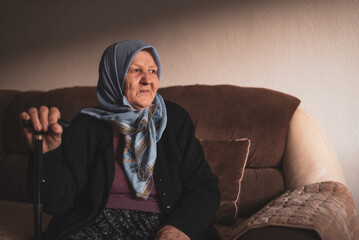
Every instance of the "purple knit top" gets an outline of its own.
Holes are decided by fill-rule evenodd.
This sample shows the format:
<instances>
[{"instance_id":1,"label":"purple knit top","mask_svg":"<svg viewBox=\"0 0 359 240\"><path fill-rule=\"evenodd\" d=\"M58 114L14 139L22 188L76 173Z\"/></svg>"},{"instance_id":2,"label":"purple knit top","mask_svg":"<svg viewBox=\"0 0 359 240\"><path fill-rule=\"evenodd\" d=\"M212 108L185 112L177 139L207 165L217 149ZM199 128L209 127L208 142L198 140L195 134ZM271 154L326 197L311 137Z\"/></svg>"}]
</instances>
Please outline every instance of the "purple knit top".
<instances>
[{"instance_id":1,"label":"purple knit top","mask_svg":"<svg viewBox=\"0 0 359 240\"><path fill-rule=\"evenodd\" d=\"M106 208L114 208L140 211L161 213L158 197L156 192L155 185L153 185L153 188L147 200L144 200L137 197L135 192L132 186L129 182L123 168L122 155L119 151L121 142L120 134L117 129L113 129L114 137L114 144L115 166L115 172L114 179L108 202L107 203Z\"/></svg>"}]
</instances>

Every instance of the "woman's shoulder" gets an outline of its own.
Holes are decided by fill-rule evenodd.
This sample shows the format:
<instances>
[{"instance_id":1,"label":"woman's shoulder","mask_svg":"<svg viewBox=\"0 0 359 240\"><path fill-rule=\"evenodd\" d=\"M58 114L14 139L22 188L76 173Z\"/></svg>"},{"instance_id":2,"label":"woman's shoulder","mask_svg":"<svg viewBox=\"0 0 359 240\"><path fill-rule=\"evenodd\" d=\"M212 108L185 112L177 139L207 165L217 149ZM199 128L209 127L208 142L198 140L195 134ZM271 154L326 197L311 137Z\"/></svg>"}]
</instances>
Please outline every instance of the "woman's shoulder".
<instances>
[{"instance_id":1,"label":"woman's shoulder","mask_svg":"<svg viewBox=\"0 0 359 240\"><path fill-rule=\"evenodd\" d=\"M96 124L97 121L98 123L97 119L94 118L86 114L80 113L78 113L74 118L71 123L72 126L76 125L81 126Z\"/></svg>"},{"instance_id":2,"label":"woman's shoulder","mask_svg":"<svg viewBox=\"0 0 359 240\"><path fill-rule=\"evenodd\" d=\"M168 117L172 119L185 119L189 117L188 112L181 106L177 104L167 100L165 100L166 108Z\"/></svg>"},{"instance_id":3,"label":"woman's shoulder","mask_svg":"<svg viewBox=\"0 0 359 240\"><path fill-rule=\"evenodd\" d=\"M181 106L175 103L169 101L165 101L167 112L167 128L171 128L174 132L175 134L179 134L180 132L189 130L193 127L193 123L187 111Z\"/></svg>"},{"instance_id":4,"label":"woman's shoulder","mask_svg":"<svg viewBox=\"0 0 359 240\"><path fill-rule=\"evenodd\" d=\"M170 112L172 114L177 114L188 115L188 112L181 106L176 103L166 100L165 101L167 112Z\"/></svg>"},{"instance_id":5,"label":"woman's shoulder","mask_svg":"<svg viewBox=\"0 0 359 240\"><path fill-rule=\"evenodd\" d=\"M77 132L77 133L82 132L86 133L95 131L98 132L104 131L104 129L109 127L109 125L104 122L94 118L88 115L79 113L75 117L71 122L70 127L67 127L69 131L74 133Z\"/></svg>"}]
</instances>

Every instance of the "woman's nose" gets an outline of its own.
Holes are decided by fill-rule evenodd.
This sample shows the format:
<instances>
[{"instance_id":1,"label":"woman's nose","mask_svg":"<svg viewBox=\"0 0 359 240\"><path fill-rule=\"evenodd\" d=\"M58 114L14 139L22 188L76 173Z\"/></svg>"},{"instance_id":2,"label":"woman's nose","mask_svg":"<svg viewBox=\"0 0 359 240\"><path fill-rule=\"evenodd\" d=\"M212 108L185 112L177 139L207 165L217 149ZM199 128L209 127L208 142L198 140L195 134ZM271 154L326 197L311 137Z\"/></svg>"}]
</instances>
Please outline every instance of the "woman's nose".
<instances>
[{"instance_id":1,"label":"woman's nose","mask_svg":"<svg viewBox=\"0 0 359 240\"><path fill-rule=\"evenodd\" d=\"M152 83L152 77L149 72L145 71L142 76L141 80L141 84L147 85Z\"/></svg>"}]
</instances>

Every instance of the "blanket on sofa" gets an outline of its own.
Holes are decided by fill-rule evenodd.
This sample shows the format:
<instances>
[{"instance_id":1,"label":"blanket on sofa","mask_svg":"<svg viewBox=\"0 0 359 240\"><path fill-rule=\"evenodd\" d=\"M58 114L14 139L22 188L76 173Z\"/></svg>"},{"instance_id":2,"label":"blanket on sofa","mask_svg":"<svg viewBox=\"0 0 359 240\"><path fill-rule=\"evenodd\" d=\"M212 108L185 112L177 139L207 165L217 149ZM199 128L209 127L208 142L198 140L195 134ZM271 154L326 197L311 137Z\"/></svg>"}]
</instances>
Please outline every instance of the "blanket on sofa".
<instances>
[{"instance_id":1,"label":"blanket on sofa","mask_svg":"<svg viewBox=\"0 0 359 240\"><path fill-rule=\"evenodd\" d=\"M330 240L347 239L347 236L351 236L351 240L359 239L359 222L358 217L354 210L349 206L353 206L351 194L344 185L337 182L323 182L300 187L287 191L269 203L259 211L248 219L235 230L232 235L231 239L237 239L248 231L259 228L271 226L290 227L299 227L304 229L313 230L323 239ZM342 225L332 223L336 221L343 223ZM357 226L351 229L350 226ZM343 193L347 197L343 198ZM347 220L343 219L344 215Z\"/></svg>"}]
</instances>

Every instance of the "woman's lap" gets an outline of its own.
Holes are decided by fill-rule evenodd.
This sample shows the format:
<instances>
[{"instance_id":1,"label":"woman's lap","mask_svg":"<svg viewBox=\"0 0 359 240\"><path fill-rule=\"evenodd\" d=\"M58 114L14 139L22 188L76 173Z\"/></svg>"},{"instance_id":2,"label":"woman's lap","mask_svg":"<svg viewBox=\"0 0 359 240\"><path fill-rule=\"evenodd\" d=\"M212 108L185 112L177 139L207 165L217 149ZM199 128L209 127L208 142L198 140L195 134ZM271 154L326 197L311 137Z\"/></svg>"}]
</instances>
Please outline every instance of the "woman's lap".
<instances>
[{"instance_id":1,"label":"woman's lap","mask_svg":"<svg viewBox=\"0 0 359 240\"><path fill-rule=\"evenodd\" d=\"M154 239L157 232L161 227L164 219L162 214L156 213L135 211L133 210L111 209L105 209L103 213L97 218L95 222L74 234L70 235L71 240L110 240L126 239L130 240L135 239Z\"/></svg>"}]
</instances>

